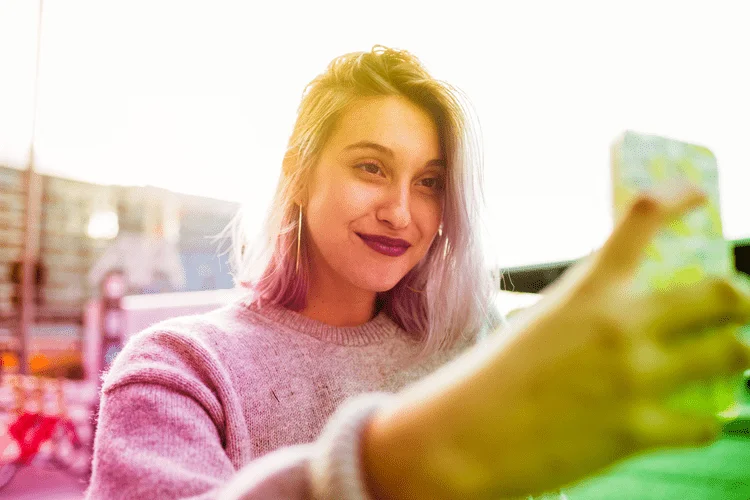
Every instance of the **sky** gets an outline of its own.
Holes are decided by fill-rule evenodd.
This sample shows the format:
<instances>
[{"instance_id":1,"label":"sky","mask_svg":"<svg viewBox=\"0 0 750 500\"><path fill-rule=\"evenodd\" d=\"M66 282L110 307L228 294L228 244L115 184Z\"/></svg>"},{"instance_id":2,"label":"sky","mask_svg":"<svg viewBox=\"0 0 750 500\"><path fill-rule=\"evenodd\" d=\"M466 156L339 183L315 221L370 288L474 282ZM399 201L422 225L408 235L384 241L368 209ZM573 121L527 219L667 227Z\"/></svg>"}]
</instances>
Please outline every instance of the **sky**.
<instances>
[{"instance_id":1,"label":"sky","mask_svg":"<svg viewBox=\"0 0 750 500\"><path fill-rule=\"evenodd\" d=\"M623 130L633 130L700 144L712 149L718 160L722 215L726 239L750 238L750 151L750 73L747 69L750 49L750 9L744 1L512 2L456 1L298 2L158 1L44 1L35 138L36 166L41 172L105 184L154 185L181 192L249 203L259 224L279 176L281 160L304 86L336 56L380 44L413 51L433 75L462 89L469 98L481 123L487 204L486 247L494 262L506 267L576 259L601 246L613 229L609 145ZM22 0L0 0L0 164L25 168L32 134L38 2Z\"/></svg>"}]
</instances>

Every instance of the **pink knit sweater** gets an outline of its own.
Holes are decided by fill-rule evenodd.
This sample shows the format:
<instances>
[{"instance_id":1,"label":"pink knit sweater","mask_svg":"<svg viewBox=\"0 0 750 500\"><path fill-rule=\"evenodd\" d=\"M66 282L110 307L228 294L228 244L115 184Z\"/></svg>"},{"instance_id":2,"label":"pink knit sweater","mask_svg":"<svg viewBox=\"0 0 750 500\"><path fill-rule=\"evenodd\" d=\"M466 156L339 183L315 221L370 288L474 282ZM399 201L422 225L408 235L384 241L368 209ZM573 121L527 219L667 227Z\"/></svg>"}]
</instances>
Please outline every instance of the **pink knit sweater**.
<instances>
[{"instance_id":1,"label":"pink knit sweater","mask_svg":"<svg viewBox=\"0 0 750 500\"><path fill-rule=\"evenodd\" d=\"M164 321L131 338L104 377L95 443L92 476L86 499L270 499L369 500L360 469L359 450L361 430L374 411L400 389L437 369L476 341L470 338L418 365L408 360L421 346L383 313L358 327L333 327L277 306L257 307L240 300L210 313Z\"/></svg>"}]
</instances>

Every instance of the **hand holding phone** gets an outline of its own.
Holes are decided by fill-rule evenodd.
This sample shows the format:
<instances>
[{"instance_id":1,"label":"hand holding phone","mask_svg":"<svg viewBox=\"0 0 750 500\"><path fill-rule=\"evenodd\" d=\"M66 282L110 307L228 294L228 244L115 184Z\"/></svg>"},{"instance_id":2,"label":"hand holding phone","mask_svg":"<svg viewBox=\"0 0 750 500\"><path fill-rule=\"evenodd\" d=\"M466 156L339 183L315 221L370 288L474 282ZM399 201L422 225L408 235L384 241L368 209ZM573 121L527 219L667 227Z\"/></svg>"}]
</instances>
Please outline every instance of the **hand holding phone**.
<instances>
[{"instance_id":1,"label":"hand holding phone","mask_svg":"<svg viewBox=\"0 0 750 500\"><path fill-rule=\"evenodd\" d=\"M700 188L708 198L706 203L671 223L660 231L646 248L645 257L636 275L634 285L637 291L658 290L665 291L676 284L689 285L711 276L730 277L736 274L733 250L730 242L724 240L721 220L717 161L711 151L704 147L662 137L627 131L614 142L611 149L614 211L614 222L618 222L638 194L644 191L657 191L668 188L670 184L691 183ZM672 409L703 413L710 412L730 418L736 409L736 404L742 385L741 375L691 384L669 397L666 403ZM700 335L711 335L711 329L704 329Z\"/></svg>"}]
</instances>

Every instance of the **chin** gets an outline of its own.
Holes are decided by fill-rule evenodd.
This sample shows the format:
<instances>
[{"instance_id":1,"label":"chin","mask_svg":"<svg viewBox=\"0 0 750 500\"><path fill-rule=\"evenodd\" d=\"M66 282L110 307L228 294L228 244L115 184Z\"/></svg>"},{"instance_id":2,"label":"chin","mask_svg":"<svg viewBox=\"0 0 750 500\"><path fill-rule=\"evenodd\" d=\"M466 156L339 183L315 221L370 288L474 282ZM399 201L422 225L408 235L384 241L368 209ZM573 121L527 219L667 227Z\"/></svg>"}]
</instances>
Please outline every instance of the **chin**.
<instances>
[{"instance_id":1,"label":"chin","mask_svg":"<svg viewBox=\"0 0 750 500\"><path fill-rule=\"evenodd\" d=\"M397 280L397 282L379 287L373 289L373 291L377 292L378 293L382 293L387 292L391 290L395 287L398 282Z\"/></svg>"},{"instance_id":2,"label":"chin","mask_svg":"<svg viewBox=\"0 0 750 500\"><path fill-rule=\"evenodd\" d=\"M385 277L381 275L379 276L371 276L363 277L359 284L360 287L367 290L378 293L386 292L394 288L403 277L403 275L396 276L392 278Z\"/></svg>"}]
</instances>

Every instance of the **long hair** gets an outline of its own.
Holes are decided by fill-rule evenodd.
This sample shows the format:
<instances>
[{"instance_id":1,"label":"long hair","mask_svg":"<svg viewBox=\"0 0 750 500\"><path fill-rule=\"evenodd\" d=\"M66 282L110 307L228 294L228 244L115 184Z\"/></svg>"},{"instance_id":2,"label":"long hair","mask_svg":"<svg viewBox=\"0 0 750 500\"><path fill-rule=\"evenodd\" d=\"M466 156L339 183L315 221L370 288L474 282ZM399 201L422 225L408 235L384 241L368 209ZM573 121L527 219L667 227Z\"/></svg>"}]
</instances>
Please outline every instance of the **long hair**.
<instances>
[{"instance_id":1,"label":"long hair","mask_svg":"<svg viewBox=\"0 0 750 500\"><path fill-rule=\"evenodd\" d=\"M459 90L430 76L419 60L409 52L376 45L371 51L349 53L334 59L323 73L310 82L304 90L296 121L284 157L279 182L260 237L248 234L241 209L228 227L232 234L232 268L236 283L252 290L252 303L272 303L297 311L305 308L309 279L309 256L304 234L300 242L299 271L295 272L300 207L293 201L300 198L323 148L339 118L357 99L376 96L401 96L425 110L435 122L447 164L447 172L442 229L424 257L391 290L377 294L378 303L394 322L424 343L419 358L451 345L460 338L474 338L485 323L493 290L493 282L482 253L480 217L483 204L482 183L482 160L479 141L474 128L475 119L467 100Z\"/></svg>"}]
</instances>

